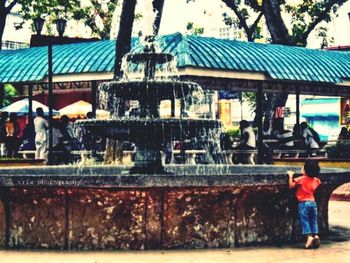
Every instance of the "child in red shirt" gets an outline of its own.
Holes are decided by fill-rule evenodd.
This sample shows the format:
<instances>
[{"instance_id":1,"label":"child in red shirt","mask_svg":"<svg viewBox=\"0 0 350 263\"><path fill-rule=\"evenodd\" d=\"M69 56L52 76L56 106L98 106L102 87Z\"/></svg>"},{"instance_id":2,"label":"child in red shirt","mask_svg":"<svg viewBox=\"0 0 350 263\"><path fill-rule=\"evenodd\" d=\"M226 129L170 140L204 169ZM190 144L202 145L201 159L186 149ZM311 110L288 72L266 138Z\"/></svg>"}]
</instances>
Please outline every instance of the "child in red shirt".
<instances>
[{"instance_id":1,"label":"child in red shirt","mask_svg":"<svg viewBox=\"0 0 350 263\"><path fill-rule=\"evenodd\" d=\"M293 177L294 173L293 171L288 171L287 173L289 177L289 188L292 189L296 187L296 195L298 202L298 207L300 222L302 228L302 232L306 237L305 248L312 248L310 247L318 248L320 244L320 239L318 235L317 210L317 205L314 196L314 192L320 184L320 179L315 176L319 176L320 168L318 162L314 160L307 160L301 170L302 176L294 179Z\"/></svg>"}]
</instances>

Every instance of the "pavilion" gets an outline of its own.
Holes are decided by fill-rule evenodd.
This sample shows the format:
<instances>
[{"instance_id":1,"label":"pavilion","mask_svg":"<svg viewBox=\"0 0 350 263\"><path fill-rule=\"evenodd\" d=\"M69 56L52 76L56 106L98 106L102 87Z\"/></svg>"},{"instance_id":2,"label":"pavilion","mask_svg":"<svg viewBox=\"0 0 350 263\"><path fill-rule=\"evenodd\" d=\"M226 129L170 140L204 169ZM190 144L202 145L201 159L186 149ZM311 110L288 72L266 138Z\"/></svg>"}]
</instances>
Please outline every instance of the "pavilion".
<instances>
[{"instance_id":1,"label":"pavilion","mask_svg":"<svg viewBox=\"0 0 350 263\"><path fill-rule=\"evenodd\" d=\"M262 135L262 97L264 92L283 92L296 94L298 99L299 94L307 94L329 96L350 97L350 53L337 51L315 50L300 47L265 44L219 39L176 33L157 37L161 51L173 54L176 58L180 77L185 80L190 80L198 83L205 89L216 90L257 91L257 106L259 117L259 134ZM73 98L95 101L96 88L100 82L113 79L113 74L115 51L115 41L111 40L88 42L53 46L53 93L57 99L50 107L61 108L74 101L68 101ZM42 102L46 102L48 86L48 47L34 47L20 50L0 50L0 85L11 83L23 94L27 94L30 99L34 93L40 93L35 98L42 96ZM132 52L141 51L142 47L139 39L133 39ZM262 147L262 138L258 143L258 148ZM297 106L297 123L300 110ZM93 112L97 107L93 102Z\"/></svg>"}]
</instances>

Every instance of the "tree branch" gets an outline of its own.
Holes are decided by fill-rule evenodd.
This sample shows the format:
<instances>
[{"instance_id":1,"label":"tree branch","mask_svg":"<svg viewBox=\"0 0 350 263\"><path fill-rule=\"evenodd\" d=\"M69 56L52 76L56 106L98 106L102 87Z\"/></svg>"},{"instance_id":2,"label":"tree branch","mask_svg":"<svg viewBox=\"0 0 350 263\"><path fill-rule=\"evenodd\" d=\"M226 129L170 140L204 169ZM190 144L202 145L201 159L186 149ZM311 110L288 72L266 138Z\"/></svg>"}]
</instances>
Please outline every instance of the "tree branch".
<instances>
[{"instance_id":1,"label":"tree branch","mask_svg":"<svg viewBox=\"0 0 350 263\"><path fill-rule=\"evenodd\" d=\"M226 0L221 0L231 9L232 9L239 20L240 22L240 26L245 30L248 40L249 41L253 41L252 36L252 32L248 25L247 26L246 20L241 14L241 12L239 11L237 6L234 1Z\"/></svg>"},{"instance_id":2,"label":"tree branch","mask_svg":"<svg viewBox=\"0 0 350 263\"><path fill-rule=\"evenodd\" d=\"M252 25L251 25L250 29L253 33L254 32L259 22L264 14L263 11L261 11Z\"/></svg>"},{"instance_id":3,"label":"tree branch","mask_svg":"<svg viewBox=\"0 0 350 263\"><path fill-rule=\"evenodd\" d=\"M302 43L306 43L306 41L309 35L315 28L318 24L324 20L335 4L341 5L348 1L346 0L332 0L325 3L323 11L319 14L320 15L313 20L308 26L305 32L300 36L300 40L304 42Z\"/></svg>"},{"instance_id":4,"label":"tree branch","mask_svg":"<svg viewBox=\"0 0 350 263\"><path fill-rule=\"evenodd\" d=\"M6 8L5 6L6 13L10 13L10 12L14 6L18 3L18 0L13 0L13 2L11 2ZM6 1L7 0L3 1L6 2Z\"/></svg>"}]
</instances>

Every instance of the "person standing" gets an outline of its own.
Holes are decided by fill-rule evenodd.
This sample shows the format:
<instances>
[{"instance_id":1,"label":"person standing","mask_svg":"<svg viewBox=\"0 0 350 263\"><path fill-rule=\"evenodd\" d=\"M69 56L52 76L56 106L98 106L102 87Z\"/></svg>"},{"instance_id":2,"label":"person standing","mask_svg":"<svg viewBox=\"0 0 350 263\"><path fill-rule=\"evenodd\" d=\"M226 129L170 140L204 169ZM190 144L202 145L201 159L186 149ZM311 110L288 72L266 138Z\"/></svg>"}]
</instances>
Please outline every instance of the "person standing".
<instances>
[{"instance_id":1,"label":"person standing","mask_svg":"<svg viewBox=\"0 0 350 263\"><path fill-rule=\"evenodd\" d=\"M9 119L6 123L6 141L7 157L13 158L16 157L18 149L19 143L18 139L19 131L19 126L17 122L17 114L13 111L10 115Z\"/></svg>"},{"instance_id":2,"label":"person standing","mask_svg":"<svg viewBox=\"0 0 350 263\"><path fill-rule=\"evenodd\" d=\"M288 171L287 173L289 177L289 188L291 189L296 188L296 192L295 194L298 201L298 207L300 224L302 229L302 233L306 238L305 248L318 248L320 244L320 239L318 235L317 206L315 200L314 193L317 188L321 182L317 176L319 175L320 169L318 162L314 160L307 160L301 170L302 176L294 178L294 171Z\"/></svg>"},{"instance_id":3,"label":"person standing","mask_svg":"<svg viewBox=\"0 0 350 263\"><path fill-rule=\"evenodd\" d=\"M48 121L44 118L44 114L43 109L40 107L36 109L37 118L36 116L34 120L35 136L35 144L36 150L35 155L35 159L44 159L47 163L48 159L48 135L47 131L49 127Z\"/></svg>"},{"instance_id":4,"label":"person standing","mask_svg":"<svg viewBox=\"0 0 350 263\"><path fill-rule=\"evenodd\" d=\"M6 140L6 124L8 116L8 112L1 112L0 121L0 156L5 156L7 155L6 144L5 146Z\"/></svg>"}]
</instances>

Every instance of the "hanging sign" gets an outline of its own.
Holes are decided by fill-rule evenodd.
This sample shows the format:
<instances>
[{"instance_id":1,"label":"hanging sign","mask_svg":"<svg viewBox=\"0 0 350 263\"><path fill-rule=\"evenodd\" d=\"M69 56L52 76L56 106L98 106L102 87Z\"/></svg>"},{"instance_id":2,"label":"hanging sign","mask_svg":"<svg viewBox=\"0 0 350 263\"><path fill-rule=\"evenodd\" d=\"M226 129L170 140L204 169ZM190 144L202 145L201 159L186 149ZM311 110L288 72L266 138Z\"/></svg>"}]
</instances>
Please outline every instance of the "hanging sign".
<instances>
[{"instance_id":1,"label":"hanging sign","mask_svg":"<svg viewBox=\"0 0 350 263\"><path fill-rule=\"evenodd\" d=\"M275 114L275 116L273 117L278 118L284 118L284 107L276 107Z\"/></svg>"}]
</instances>

